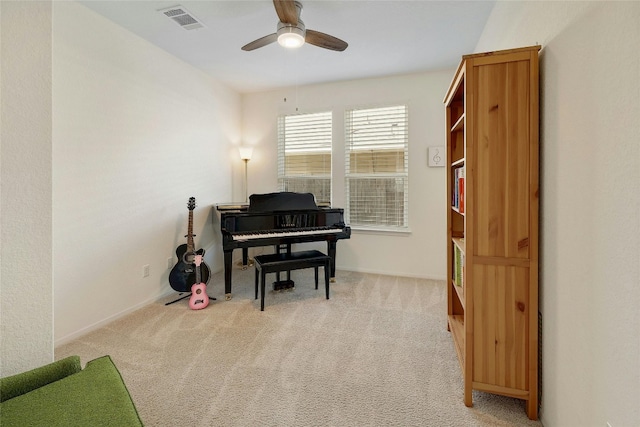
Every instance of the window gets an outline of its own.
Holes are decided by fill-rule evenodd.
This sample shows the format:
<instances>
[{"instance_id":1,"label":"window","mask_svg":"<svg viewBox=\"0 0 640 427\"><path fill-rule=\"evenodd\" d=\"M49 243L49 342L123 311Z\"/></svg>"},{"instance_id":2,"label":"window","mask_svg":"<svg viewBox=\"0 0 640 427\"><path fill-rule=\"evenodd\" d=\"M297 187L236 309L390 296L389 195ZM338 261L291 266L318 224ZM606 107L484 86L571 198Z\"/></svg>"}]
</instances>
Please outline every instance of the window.
<instances>
[{"instance_id":1,"label":"window","mask_svg":"<svg viewBox=\"0 0 640 427\"><path fill-rule=\"evenodd\" d=\"M278 117L278 185L280 191L303 192L314 193L317 203L331 203L331 158L332 136L332 112L321 112L321 113L303 114L282 116Z\"/></svg>"},{"instance_id":2,"label":"window","mask_svg":"<svg viewBox=\"0 0 640 427\"><path fill-rule=\"evenodd\" d=\"M347 110L345 120L345 149L346 219L351 226L396 230L408 228L408 111L405 105L391 107Z\"/></svg>"}]
</instances>

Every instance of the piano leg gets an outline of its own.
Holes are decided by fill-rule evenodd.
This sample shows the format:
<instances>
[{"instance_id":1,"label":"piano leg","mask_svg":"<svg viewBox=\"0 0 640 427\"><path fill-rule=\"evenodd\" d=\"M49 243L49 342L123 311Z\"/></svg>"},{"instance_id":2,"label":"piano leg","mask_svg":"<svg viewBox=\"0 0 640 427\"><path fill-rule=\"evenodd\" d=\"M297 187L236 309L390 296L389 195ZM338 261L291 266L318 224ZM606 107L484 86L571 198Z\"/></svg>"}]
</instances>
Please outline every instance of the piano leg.
<instances>
[{"instance_id":1,"label":"piano leg","mask_svg":"<svg viewBox=\"0 0 640 427\"><path fill-rule=\"evenodd\" d=\"M335 282L335 269L336 251L337 241L333 240L329 240L327 241L328 249L328 255L330 256L331 260L331 267L330 265L331 276L330 280L332 283Z\"/></svg>"},{"instance_id":2,"label":"piano leg","mask_svg":"<svg viewBox=\"0 0 640 427\"><path fill-rule=\"evenodd\" d=\"M224 266L225 288L225 300L229 301L232 297L231 292L232 287L231 283L232 273L232 250L224 251Z\"/></svg>"},{"instance_id":3,"label":"piano leg","mask_svg":"<svg viewBox=\"0 0 640 427\"><path fill-rule=\"evenodd\" d=\"M242 248L242 269L245 270L247 269L248 265L248 248Z\"/></svg>"}]
</instances>

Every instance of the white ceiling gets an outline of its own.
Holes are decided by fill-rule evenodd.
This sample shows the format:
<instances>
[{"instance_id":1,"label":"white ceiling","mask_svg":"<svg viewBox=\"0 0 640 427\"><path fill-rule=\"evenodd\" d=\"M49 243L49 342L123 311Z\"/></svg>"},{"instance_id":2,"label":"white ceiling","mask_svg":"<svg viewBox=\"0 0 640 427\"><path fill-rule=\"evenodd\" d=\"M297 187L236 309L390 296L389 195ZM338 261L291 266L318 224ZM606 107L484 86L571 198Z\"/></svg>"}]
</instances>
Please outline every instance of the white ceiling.
<instances>
[{"instance_id":1,"label":"white ceiling","mask_svg":"<svg viewBox=\"0 0 640 427\"><path fill-rule=\"evenodd\" d=\"M244 0L226 1L219 0L175 1L140 0L136 1L90 1L79 2L89 8L243 93L267 90L281 87L411 73L455 67L463 54L472 53L481 34L495 1L348 0L338 1L302 0L303 8L301 17L307 28L333 35L349 43L349 47L343 52L331 51L306 44L298 50L290 51L275 43L250 52L242 51L242 46L258 38L275 32L278 18L271 0L248 1ZM181 5L203 24L204 28L186 30L157 10Z\"/></svg>"}]
</instances>

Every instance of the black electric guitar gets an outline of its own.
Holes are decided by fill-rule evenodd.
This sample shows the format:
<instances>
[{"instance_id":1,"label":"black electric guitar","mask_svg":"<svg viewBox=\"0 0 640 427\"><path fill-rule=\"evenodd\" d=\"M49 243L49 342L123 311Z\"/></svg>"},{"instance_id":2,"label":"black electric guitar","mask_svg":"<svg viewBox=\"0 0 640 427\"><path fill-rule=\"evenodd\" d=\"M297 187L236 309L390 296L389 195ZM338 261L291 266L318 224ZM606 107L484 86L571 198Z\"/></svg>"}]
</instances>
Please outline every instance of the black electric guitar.
<instances>
[{"instance_id":1,"label":"black electric guitar","mask_svg":"<svg viewBox=\"0 0 640 427\"><path fill-rule=\"evenodd\" d=\"M194 197L190 197L187 205L189 210L188 224L187 243L177 247L176 254L178 261L169 274L169 282L172 288L177 292L187 292L191 291L191 287L196 283L196 276L195 255L203 256L205 252L204 249L195 250L193 228L193 211L196 205ZM202 262L200 266L201 282L206 284L209 282L210 270L206 263Z\"/></svg>"}]
</instances>

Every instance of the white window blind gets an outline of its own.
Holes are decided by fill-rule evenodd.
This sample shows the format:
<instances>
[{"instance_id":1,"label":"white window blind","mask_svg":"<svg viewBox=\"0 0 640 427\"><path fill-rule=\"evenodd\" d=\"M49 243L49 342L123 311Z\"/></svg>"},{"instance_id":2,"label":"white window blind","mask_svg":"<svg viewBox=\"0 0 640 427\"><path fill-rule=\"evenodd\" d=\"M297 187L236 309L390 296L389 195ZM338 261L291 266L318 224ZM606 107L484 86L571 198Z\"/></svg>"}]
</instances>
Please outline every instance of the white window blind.
<instances>
[{"instance_id":1,"label":"white window blind","mask_svg":"<svg viewBox=\"0 0 640 427\"><path fill-rule=\"evenodd\" d=\"M390 107L348 110L345 114L345 143L346 219L351 226L368 227L379 229L399 230L408 228L408 110L406 105Z\"/></svg>"},{"instance_id":2,"label":"white window blind","mask_svg":"<svg viewBox=\"0 0 640 427\"><path fill-rule=\"evenodd\" d=\"M278 183L280 191L307 192L314 194L317 203L330 203L331 197L331 158L332 136L332 115L330 111L317 113L280 116L278 120Z\"/></svg>"}]
</instances>

